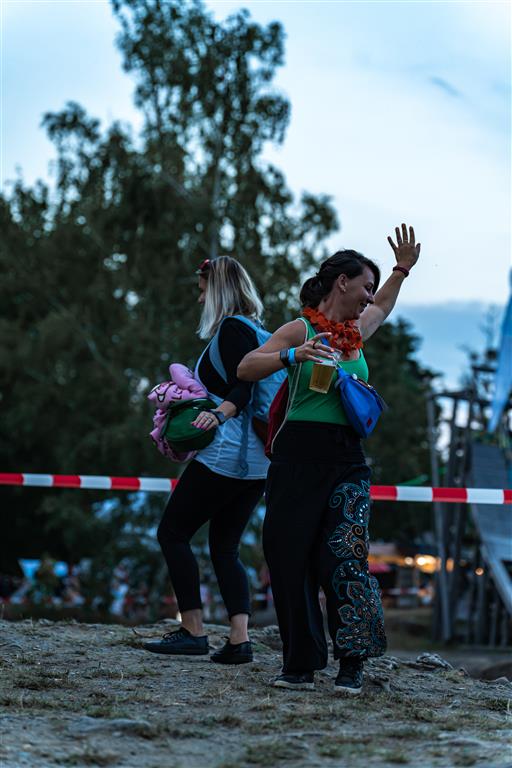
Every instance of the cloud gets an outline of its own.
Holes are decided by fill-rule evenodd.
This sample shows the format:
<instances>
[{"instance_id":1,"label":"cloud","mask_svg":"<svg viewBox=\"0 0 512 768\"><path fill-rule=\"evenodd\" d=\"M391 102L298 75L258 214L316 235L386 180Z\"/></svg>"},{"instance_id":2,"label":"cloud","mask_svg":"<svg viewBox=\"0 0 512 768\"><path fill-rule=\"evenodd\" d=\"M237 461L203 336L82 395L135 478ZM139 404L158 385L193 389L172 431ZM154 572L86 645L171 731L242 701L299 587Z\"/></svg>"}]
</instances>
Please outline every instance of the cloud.
<instances>
[{"instance_id":1,"label":"cloud","mask_svg":"<svg viewBox=\"0 0 512 768\"><path fill-rule=\"evenodd\" d=\"M449 82L442 78L434 76L429 77L431 83L441 89L450 96L455 97L460 97L462 96L461 92L452 85Z\"/></svg>"}]
</instances>

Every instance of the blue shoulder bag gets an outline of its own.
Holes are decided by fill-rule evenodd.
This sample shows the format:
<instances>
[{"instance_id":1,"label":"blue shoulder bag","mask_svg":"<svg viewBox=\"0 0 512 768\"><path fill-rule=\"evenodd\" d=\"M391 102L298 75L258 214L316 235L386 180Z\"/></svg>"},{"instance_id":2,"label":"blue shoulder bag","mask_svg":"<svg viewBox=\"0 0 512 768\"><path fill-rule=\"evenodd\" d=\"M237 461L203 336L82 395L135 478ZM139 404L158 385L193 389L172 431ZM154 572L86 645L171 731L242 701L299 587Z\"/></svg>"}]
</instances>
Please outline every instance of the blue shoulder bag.
<instances>
[{"instance_id":1,"label":"blue shoulder bag","mask_svg":"<svg viewBox=\"0 0 512 768\"><path fill-rule=\"evenodd\" d=\"M387 409L387 405L374 388L353 374L346 373L339 365L337 371L337 380L336 385L339 389L342 404L348 420L351 425L361 438L366 438L372 433L383 410Z\"/></svg>"}]
</instances>

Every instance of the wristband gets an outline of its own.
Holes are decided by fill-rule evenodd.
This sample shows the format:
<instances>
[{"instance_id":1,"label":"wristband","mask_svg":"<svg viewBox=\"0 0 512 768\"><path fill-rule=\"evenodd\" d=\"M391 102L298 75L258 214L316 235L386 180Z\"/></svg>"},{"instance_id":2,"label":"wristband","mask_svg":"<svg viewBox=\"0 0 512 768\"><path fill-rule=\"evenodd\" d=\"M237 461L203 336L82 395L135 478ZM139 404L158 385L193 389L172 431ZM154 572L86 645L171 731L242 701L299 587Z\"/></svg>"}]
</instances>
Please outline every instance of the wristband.
<instances>
[{"instance_id":1,"label":"wristband","mask_svg":"<svg viewBox=\"0 0 512 768\"><path fill-rule=\"evenodd\" d=\"M397 265L392 269L393 273L394 271L398 271L402 273L405 277L409 276L409 270L404 267L400 266L401 265Z\"/></svg>"},{"instance_id":2,"label":"wristband","mask_svg":"<svg viewBox=\"0 0 512 768\"><path fill-rule=\"evenodd\" d=\"M211 411L210 411L216 418L219 424L219 426L224 424L225 423L227 419L226 415L222 412L218 410L213 410Z\"/></svg>"},{"instance_id":3,"label":"wristband","mask_svg":"<svg viewBox=\"0 0 512 768\"><path fill-rule=\"evenodd\" d=\"M286 367L290 367L291 363L289 358L290 350L288 349L282 349L279 354L280 360L283 364Z\"/></svg>"},{"instance_id":4,"label":"wristband","mask_svg":"<svg viewBox=\"0 0 512 768\"><path fill-rule=\"evenodd\" d=\"M297 362L295 358L295 353L296 349L291 347L288 351L288 356L289 366L293 366L297 364Z\"/></svg>"}]
</instances>

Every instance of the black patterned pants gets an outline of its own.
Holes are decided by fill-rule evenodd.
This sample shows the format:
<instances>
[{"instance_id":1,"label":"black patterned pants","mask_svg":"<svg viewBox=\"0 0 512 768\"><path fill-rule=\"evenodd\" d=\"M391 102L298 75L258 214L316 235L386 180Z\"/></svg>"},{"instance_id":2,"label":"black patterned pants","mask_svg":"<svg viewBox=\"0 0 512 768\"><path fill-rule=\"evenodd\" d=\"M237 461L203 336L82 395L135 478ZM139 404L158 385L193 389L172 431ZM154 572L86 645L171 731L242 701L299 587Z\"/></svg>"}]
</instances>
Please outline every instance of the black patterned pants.
<instances>
[{"instance_id":1,"label":"black patterned pants","mask_svg":"<svg viewBox=\"0 0 512 768\"><path fill-rule=\"evenodd\" d=\"M325 593L329 632L332 639L335 658L350 657L362 659L383 655L386 647L380 592L377 580L368 573L368 554L369 492L370 474L358 438L351 428L307 422L289 422L275 441L273 458L267 479L266 496L267 509L263 532L263 546L270 573L273 594L283 646L283 672L296 673L325 668L328 654L318 594L320 585Z\"/></svg>"}]
</instances>

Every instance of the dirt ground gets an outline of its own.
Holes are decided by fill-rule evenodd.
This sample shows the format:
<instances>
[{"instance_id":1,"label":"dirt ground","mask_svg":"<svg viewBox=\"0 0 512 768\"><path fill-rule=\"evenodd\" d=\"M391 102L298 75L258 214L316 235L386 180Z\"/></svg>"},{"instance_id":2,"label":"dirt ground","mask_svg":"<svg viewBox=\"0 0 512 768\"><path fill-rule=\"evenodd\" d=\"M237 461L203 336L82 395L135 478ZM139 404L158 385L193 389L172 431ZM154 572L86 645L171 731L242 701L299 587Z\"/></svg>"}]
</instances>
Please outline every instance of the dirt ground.
<instances>
[{"instance_id":1,"label":"dirt ground","mask_svg":"<svg viewBox=\"0 0 512 768\"><path fill-rule=\"evenodd\" d=\"M238 667L219 667L206 657L188 658L153 655L141 650L141 643L173 628L171 621L133 629L125 626L42 621L0 622L0 765L4 768L67 766L107 766L147 768L250 768L278 766L337 768L370 766L512 766L512 683L502 677L497 681L480 681L432 656L417 662L418 653L386 656L366 664L363 694L357 698L338 695L333 691L334 664L316 676L315 692L293 692L271 688L268 683L280 669L280 643L276 626L251 631L256 651L255 663ZM210 646L220 647L227 628L209 624Z\"/></svg>"}]
</instances>

